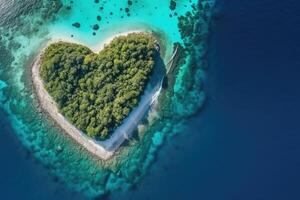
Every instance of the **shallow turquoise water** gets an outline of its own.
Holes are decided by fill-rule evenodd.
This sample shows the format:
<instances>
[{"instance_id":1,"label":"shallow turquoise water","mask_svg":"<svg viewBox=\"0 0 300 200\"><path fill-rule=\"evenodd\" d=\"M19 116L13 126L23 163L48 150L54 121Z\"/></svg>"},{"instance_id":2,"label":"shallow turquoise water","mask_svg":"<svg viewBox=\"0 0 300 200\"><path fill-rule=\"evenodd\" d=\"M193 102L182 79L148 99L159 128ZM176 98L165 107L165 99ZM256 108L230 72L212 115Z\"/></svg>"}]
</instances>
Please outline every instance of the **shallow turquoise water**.
<instances>
[{"instance_id":1,"label":"shallow turquoise water","mask_svg":"<svg viewBox=\"0 0 300 200\"><path fill-rule=\"evenodd\" d=\"M154 159L160 146L174 134L180 133L187 117L196 112L203 104L205 97L202 87L202 80L205 74L201 67L205 65L205 46L208 33L209 12L210 8L205 0L201 4L205 9L201 8L201 13L191 23L193 27L187 37L179 33L178 16L182 16L191 11L198 1L191 1L185 0L177 1L177 8L172 12L169 7L169 1L149 0L143 1L133 1L133 5L129 6L126 1L109 1L102 3L96 3L92 1L66 1L62 2L56 1L42 1L34 7L30 7L31 12L21 12L22 16L18 18L12 18L10 25L2 24L0 29L1 33L0 48L1 53L0 70L0 104L7 112L18 137L24 145L42 164L46 166L57 179L73 189L84 193L89 196L98 196L118 189L127 190L141 179ZM32 60L40 48L47 40L60 38L71 40L84 44L92 48L114 34L132 30L142 30L153 31L160 36L166 45L165 62L169 59L172 53L174 43L178 42L184 45L192 44L192 47L187 46L185 63L181 64L174 82L167 91L165 96L161 98L159 109L152 112L151 116L155 115L156 119L146 123L139 127L140 132L119 151L115 158L106 163L94 158L69 139L43 114L37 106L30 79L30 67ZM195 31L195 25L200 26L201 40L194 40ZM195 55L204 59L192 62ZM91 28L97 23L100 28L96 31ZM71 25L76 22L80 23L80 29ZM128 6L130 17L124 10ZM200 10L194 9L192 17ZM97 15L101 16L101 21L97 20ZM58 150L59 146L63 147L63 151Z\"/></svg>"},{"instance_id":2,"label":"shallow turquoise water","mask_svg":"<svg viewBox=\"0 0 300 200\"><path fill-rule=\"evenodd\" d=\"M152 30L162 33L169 43L180 42L182 41L177 25L178 21L177 17L169 17L170 14L174 15L175 12L179 15L182 15L191 10L191 4L196 1L180 1L178 2L176 11L171 11L169 8L169 1L151 0L146 1L138 1L138 3L134 3L130 6L128 6L127 1L121 1L116 3L116 1L108 1L105 3L101 2L97 4L92 2L93 1L84 3L81 1L76 1L72 4L68 3L71 7L71 10L66 12L67 17L65 16L61 16L58 21L49 27L51 37L63 37L70 38L71 35L74 35L74 39L90 46L93 46L108 37L117 33L129 30ZM69 26L75 22L80 22L80 28ZM92 25L99 24L99 30L97 31L92 30ZM124 8L129 8L130 11L127 13ZM97 20L97 16L101 17L100 21ZM96 32L96 36L93 36L92 32ZM104 10L100 10L102 6ZM129 12L130 16L126 16Z\"/></svg>"}]
</instances>

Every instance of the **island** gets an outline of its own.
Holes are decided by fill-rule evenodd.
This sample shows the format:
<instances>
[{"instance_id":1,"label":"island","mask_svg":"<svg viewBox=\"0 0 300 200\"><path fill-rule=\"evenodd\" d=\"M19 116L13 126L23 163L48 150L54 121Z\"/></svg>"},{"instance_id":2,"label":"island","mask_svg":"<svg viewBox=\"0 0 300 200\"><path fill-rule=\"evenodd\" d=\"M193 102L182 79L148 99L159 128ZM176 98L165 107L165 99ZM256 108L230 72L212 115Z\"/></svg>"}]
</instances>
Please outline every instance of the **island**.
<instances>
[{"instance_id":1,"label":"island","mask_svg":"<svg viewBox=\"0 0 300 200\"><path fill-rule=\"evenodd\" d=\"M145 90L146 86L155 66L155 61L159 54L159 45L155 37L149 33L140 32L138 33L131 33L115 37L108 45L104 45L102 50L98 53L92 51L83 45L61 41L49 44L38 56L33 65L32 70L32 78L34 87L40 104L43 110L45 110L68 135L90 152L105 160L111 157L123 142L130 137L133 131L159 93L163 77L158 81L156 86L146 91Z\"/></svg>"}]
</instances>

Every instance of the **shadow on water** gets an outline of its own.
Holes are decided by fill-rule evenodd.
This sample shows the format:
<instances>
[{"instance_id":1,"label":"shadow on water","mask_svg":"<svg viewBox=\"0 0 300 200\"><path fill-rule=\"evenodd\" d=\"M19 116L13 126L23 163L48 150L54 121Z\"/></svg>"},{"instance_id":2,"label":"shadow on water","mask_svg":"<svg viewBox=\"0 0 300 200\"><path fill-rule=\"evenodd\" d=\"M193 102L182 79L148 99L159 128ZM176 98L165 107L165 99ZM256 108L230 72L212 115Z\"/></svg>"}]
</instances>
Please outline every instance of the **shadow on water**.
<instances>
[{"instance_id":1,"label":"shadow on water","mask_svg":"<svg viewBox=\"0 0 300 200\"><path fill-rule=\"evenodd\" d=\"M157 87L159 87L161 86L161 82L165 79L166 75L166 66L159 52L156 51L155 54L155 65L152 72L151 76L147 85L146 91L147 90L152 90ZM123 146L127 146L129 145L129 141L136 140L138 141L139 139L137 128L137 126L130 139L131 140L127 140L121 145ZM149 113L150 109L147 110L149 111L147 111L139 124L147 124L147 117Z\"/></svg>"},{"instance_id":2,"label":"shadow on water","mask_svg":"<svg viewBox=\"0 0 300 200\"><path fill-rule=\"evenodd\" d=\"M149 80L149 84L148 84L151 88L155 88L157 85L158 84L163 80L165 75L166 75L166 66L162 58L161 57L160 53L156 51L155 54L155 65L153 69L152 74Z\"/></svg>"}]
</instances>

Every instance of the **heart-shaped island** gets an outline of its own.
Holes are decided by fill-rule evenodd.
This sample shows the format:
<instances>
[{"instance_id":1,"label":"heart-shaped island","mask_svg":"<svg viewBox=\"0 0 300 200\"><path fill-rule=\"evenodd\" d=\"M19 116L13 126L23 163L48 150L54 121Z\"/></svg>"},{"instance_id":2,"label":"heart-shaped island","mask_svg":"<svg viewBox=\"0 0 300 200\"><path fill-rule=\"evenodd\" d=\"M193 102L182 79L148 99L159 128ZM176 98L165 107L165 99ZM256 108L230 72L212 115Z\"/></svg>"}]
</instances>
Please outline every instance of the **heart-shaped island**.
<instances>
[{"instance_id":1,"label":"heart-shaped island","mask_svg":"<svg viewBox=\"0 0 300 200\"><path fill-rule=\"evenodd\" d=\"M99 53L95 53L85 46L78 44L63 42L58 42L50 44L41 54L33 66L32 70L33 78L33 82L36 89L38 98L42 107L65 131L69 135L88 150L103 159L108 159L131 133L145 112L150 106L153 96L157 90L157 86L152 92L150 96L144 98L144 103L139 102L154 68L155 62L159 56L159 45L154 36L148 33L131 33L124 36L119 36L113 39L110 44L106 46ZM132 122L122 125L130 115L133 120ZM137 107L143 107L138 110Z\"/></svg>"}]
</instances>

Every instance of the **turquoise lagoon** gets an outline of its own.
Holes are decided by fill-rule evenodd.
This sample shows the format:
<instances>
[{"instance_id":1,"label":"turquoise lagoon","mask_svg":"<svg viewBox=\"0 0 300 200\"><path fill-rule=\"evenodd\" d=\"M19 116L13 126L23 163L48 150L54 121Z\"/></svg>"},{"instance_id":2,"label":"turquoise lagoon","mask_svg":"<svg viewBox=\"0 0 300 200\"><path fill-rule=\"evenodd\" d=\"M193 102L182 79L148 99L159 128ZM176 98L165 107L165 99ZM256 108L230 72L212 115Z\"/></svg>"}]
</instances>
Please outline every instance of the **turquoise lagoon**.
<instances>
[{"instance_id":1,"label":"turquoise lagoon","mask_svg":"<svg viewBox=\"0 0 300 200\"><path fill-rule=\"evenodd\" d=\"M207 43L209 32L209 24L212 1L182 0L177 0L175 10L170 9L170 0L104 1L86 1L82 0L66 1L40 1L36 2L27 0L25 2L28 7L22 5L17 14L3 12L4 20L0 22L0 105L7 113L18 137L27 150L48 169L57 180L65 184L71 189L82 192L91 197L100 196L116 190L128 190L146 174L149 167L154 161L160 146L167 142L177 133L181 133L185 121L202 107L205 97L202 85L205 74ZM51 39L61 39L70 40L94 48L113 35L134 30L151 31L158 35L165 47L163 58L166 63L172 55L174 43L181 43L182 49L178 63L168 78L168 87L164 89L159 99L157 108L150 111L147 118L138 128L137 133L116 154L113 159L104 162L92 156L64 134L39 108L32 86L30 78L30 67L34 58L42 47ZM16 2L12 1L7 3L6 7L15 6ZM74 27L73 23L79 23L81 27ZM95 24L99 26L98 30L92 29ZM5 12L5 6L0 8Z\"/></svg>"}]
</instances>

